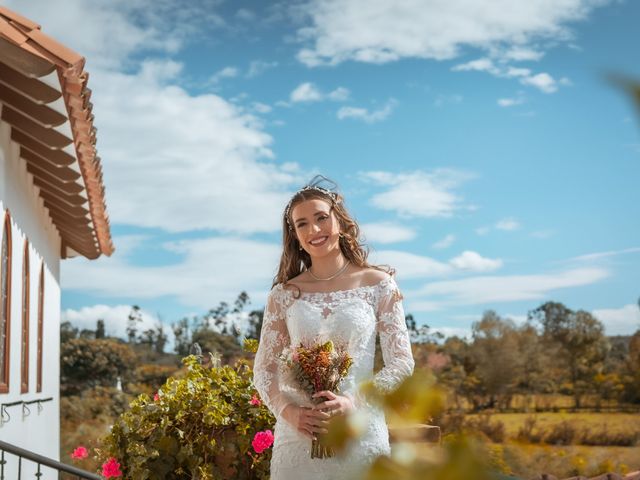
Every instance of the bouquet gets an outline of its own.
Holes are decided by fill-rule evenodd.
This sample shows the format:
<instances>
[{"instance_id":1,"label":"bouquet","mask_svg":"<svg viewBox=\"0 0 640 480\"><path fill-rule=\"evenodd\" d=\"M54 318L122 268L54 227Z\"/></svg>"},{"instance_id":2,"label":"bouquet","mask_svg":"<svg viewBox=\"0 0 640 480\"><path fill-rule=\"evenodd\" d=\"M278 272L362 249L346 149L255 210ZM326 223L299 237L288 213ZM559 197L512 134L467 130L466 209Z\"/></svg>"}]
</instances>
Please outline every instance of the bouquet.
<instances>
[{"instance_id":1,"label":"bouquet","mask_svg":"<svg viewBox=\"0 0 640 480\"><path fill-rule=\"evenodd\" d=\"M300 388L311 396L324 390L335 392L338 390L340 382L345 378L352 364L353 360L344 348L336 348L331 340L322 344L318 343L310 346L302 344L292 349L290 353L285 360ZM326 439L320 434L312 441L311 458L325 458L334 456L333 449L326 444ZM323 398L313 398L314 403L318 404L323 402Z\"/></svg>"}]
</instances>

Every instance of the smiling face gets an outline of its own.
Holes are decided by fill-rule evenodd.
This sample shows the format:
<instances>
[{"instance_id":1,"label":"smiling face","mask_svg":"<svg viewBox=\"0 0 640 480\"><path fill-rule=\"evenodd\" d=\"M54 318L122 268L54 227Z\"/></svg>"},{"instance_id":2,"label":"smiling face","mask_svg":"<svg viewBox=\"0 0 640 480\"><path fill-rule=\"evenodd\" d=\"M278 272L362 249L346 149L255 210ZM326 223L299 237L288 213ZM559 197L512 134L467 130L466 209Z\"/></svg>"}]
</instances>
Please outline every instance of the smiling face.
<instances>
[{"instance_id":1,"label":"smiling face","mask_svg":"<svg viewBox=\"0 0 640 480\"><path fill-rule=\"evenodd\" d=\"M339 223L331 209L331 205L325 201L320 199L310 199L304 201L293 207L291 214L293 222L295 234L303 249L308 252L311 257L321 257L340 249L339 242L339 236L340 230Z\"/></svg>"}]
</instances>

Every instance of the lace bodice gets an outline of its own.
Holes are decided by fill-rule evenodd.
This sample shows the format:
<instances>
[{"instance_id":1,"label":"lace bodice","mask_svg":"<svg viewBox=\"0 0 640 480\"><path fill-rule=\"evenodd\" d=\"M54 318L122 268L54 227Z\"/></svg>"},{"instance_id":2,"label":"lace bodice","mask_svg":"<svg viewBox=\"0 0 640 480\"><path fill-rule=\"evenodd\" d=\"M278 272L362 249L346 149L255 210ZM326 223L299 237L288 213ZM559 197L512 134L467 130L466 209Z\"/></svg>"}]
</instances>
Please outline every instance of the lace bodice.
<instances>
[{"instance_id":1,"label":"lace bodice","mask_svg":"<svg viewBox=\"0 0 640 480\"><path fill-rule=\"evenodd\" d=\"M374 386L383 391L391 390L413 371L414 363L402 305L402 296L394 279L390 275L375 285L324 293L302 292L297 299L297 292L278 284L270 292L264 314L260 343L254 365L254 383L261 397L277 418L288 404L294 402L300 405L308 402L307 397L288 381L279 357L287 346L331 340L346 347L354 361L348 376L342 383L340 392L351 397L357 407L362 401L357 395L357 387L360 382L370 379L373 373L376 333L379 337L385 367L374 376Z\"/></svg>"}]
</instances>

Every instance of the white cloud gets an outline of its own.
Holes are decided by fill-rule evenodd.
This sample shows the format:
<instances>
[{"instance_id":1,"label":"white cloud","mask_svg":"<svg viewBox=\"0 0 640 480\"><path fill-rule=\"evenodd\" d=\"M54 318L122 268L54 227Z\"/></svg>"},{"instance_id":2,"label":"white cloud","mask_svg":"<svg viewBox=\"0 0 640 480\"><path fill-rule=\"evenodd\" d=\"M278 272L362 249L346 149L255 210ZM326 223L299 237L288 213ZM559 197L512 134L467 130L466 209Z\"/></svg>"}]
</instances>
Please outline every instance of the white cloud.
<instances>
[{"instance_id":1,"label":"white cloud","mask_svg":"<svg viewBox=\"0 0 640 480\"><path fill-rule=\"evenodd\" d=\"M418 255L404 251L394 250L380 250L371 252L372 262L376 264L388 264L397 270L397 275L400 280L405 279L422 278L442 276L450 273L454 270L450 265L425 256Z\"/></svg>"},{"instance_id":2,"label":"white cloud","mask_svg":"<svg viewBox=\"0 0 640 480\"><path fill-rule=\"evenodd\" d=\"M544 55L544 53L530 48L524 47L518 47L516 46L503 53L501 57L506 60L521 61L537 61L541 59Z\"/></svg>"},{"instance_id":3,"label":"white cloud","mask_svg":"<svg viewBox=\"0 0 640 480\"><path fill-rule=\"evenodd\" d=\"M260 60L255 60L250 62L248 70L246 76L250 78L258 76L262 74L268 70L274 68L278 66L278 62L271 62Z\"/></svg>"},{"instance_id":4,"label":"white cloud","mask_svg":"<svg viewBox=\"0 0 640 480\"><path fill-rule=\"evenodd\" d=\"M470 48L483 50L513 61L538 60L543 54L539 47L571 39L570 24L587 18L593 9L608 2L601 0L533 0L526 2L514 2L510 0L498 0L491 2L478 2L470 0L452 0L445 2L434 0L404 0L393 2L382 0L310 0L300 8L307 15L308 23L298 30L298 37L303 46L298 55L299 60L309 66L334 65L347 61L374 63L384 63L407 58L417 58L441 60L454 58Z\"/></svg>"},{"instance_id":5,"label":"white cloud","mask_svg":"<svg viewBox=\"0 0 640 480\"><path fill-rule=\"evenodd\" d=\"M237 77L239 72L237 68L231 66L227 66L217 72L210 77L210 82L214 84L218 83L223 79L228 78L232 78Z\"/></svg>"},{"instance_id":6,"label":"white cloud","mask_svg":"<svg viewBox=\"0 0 640 480\"><path fill-rule=\"evenodd\" d=\"M631 253L636 253L640 252L640 247L633 247L625 249L591 253L570 258L569 261L588 261L599 260L603 258L606 258L619 255Z\"/></svg>"},{"instance_id":7,"label":"white cloud","mask_svg":"<svg viewBox=\"0 0 640 480\"><path fill-rule=\"evenodd\" d=\"M435 333L441 333L446 338L457 336L457 337L470 340L472 337L472 333L471 328L457 327L434 327L430 329L430 332Z\"/></svg>"},{"instance_id":8,"label":"white cloud","mask_svg":"<svg viewBox=\"0 0 640 480\"><path fill-rule=\"evenodd\" d=\"M475 229L476 234L480 236L483 236L489 233L490 229L490 227L484 226L483 227L479 227Z\"/></svg>"},{"instance_id":9,"label":"white cloud","mask_svg":"<svg viewBox=\"0 0 640 480\"><path fill-rule=\"evenodd\" d=\"M272 111L272 107L266 104L259 102L254 102L252 105L253 110L254 110L259 113L263 114L268 113Z\"/></svg>"},{"instance_id":10,"label":"white cloud","mask_svg":"<svg viewBox=\"0 0 640 480\"><path fill-rule=\"evenodd\" d=\"M130 60L134 53L149 52L174 53L205 30L209 31L225 27L225 22L217 12L216 5L197 2L178 3L172 0L116 0L93 2L78 0L53 1L47 0L6 0L4 5L41 24L43 32L86 57L88 70L94 75L96 68L118 69L136 64Z\"/></svg>"},{"instance_id":11,"label":"white cloud","mask_svg":"<svg viewBox=\"0 0 640 480\"><path fill-rule=\"evenodd\" d=\"M318 101L322 100L323 96L322 94L315 85L309 82L306 82L301 84L293 90L290 94L290 100L293 102L311 102Z\"/></svg>"},{"instance_id":12,"label":"white cloud","mask_svg":"<svg viewBox=\"0 0 640 480\"><path fill-rule=\"evenodd\" d=\"M559 289L577 287L596 283L609 276L609 271L601 268L576 268L555 273L525 275L479 276L456 280L431 282L414 292L417 296L423 296L434 302L439 302L444 305L457 305L490 304L528 300L543 300Z\"/></svg>"},{"instance_id":13,"label":"white cloud","mask_svg":"<svg viewBox=\"0 0 640 480\"><path fill-rule=\"evenodd\" d=\"M368 109L360 107L341 107L337 113L337 118L341 120L348 118L358 119L370 124L384 120L391 114L397 104L397 103L393 98L387 101L384 107L377 110L369 111Z\"/></svg>"},{"instance_id":14,"label":"white cloud","mask_svg":"<svg viewBox=\"0 0 640 480\"><path fill-rule=\"evenodd\" d=\"M520 97L518 98L501 98L497 100L498 105L502 107L509 107L519 105L523 103L524 103L524 99Z\"/></svg>"},{"instance_id":15,"label":"white cloud","mask_svg":"<svg viewBox=\"0 0 640 480\"><path fill-rule=\"evenodd\" d=\"M323 93L316 85L310 82L305 82L296 87L290 94L290 101L295 103L300 102L316 102L328 99L334 101L343 101L347 100L350 94L349 90L343 87L339 87L327 94Z\"/></svg>"},{"instance_id":16,"label":"white cloud","mask_svg":"<svg viewBox=\"0 0 640 480\"><path fill-rule=\"evenodd\" d=\"M503 261L499 259L493 259L485 258L473 251L464 251L462 254L450 260L450 264L457 269L478 272L486 272L495 270L501 268L503 264Z\"/></svg>"},{"instance_id":17,"label":"white cloud","mask_svg":"<svg viewBox=\"0 0 640 480\"><path fill-rule=\"evenodd\" d=\"M347 101L350 95L350 91L346 88L342 87L338 87L338 88L329 93L327 96L330 100L337 101Z\"/></svg>"},{"instance_id":18,"label":"white cloud","mask_svg":"<svg viewBox=\"0 0 640 480\"><path fill-rule=\"evenodd\" d=\"M466 63L457 65L452 68L453 71L481 71L490 73L497 76L501 74L501 70L495 66L492 60L488 58L480 58Z\"/></svg>"},{"instance_id":19,"label":"white cloud","mask_svg":"<svg viewBox=\"0 0 640 480\"><path fill-rule=\"evenodd\" d=\"M452 245L456 239L456 236L452 234L448 234L443 238L432 245L432 248L437 249L445 249Z\"/></svg>"},{"instance_id":20,"label":"white cloud","mask_svg":"<svg viewBox=\"0 0 640 480\"><path fill-rule=\"evenodd\" d=\"M191 95L177 84L176 62L143 62L140 72L129 74L110 72L97 72L92 78L92 87L101 94L91 98L95 103L94 112L100 120L99 151L104 159L104 170L108 208L112 223L131 224L143 227L157 227L174 232L201 229L213 229L230 232L265 232L278 230L282 209L289 197L286 189L302 180L272 162L271 137L265 132L259 119L217 95ZM127 101L123 101L123 92L127 92Z\"/></svg>"},{"instance_id":21,"label":"white cloud","mask_svg":"<svg viewBox=\"0 0 640 480\"><path fill-rule=\"evenodd\" d=\"M76 0L61 2L35 0L28 2L11 2L8 6L42 23L44 32L86 56L91 77L89 85L95 92L91 99L98 128L98 152L102 158L108 211L112 224L124 224L165 229L173 232L200 229L214 229L233 232L267 232L279 229L281 211L289 196L287 190L302 180L273 162L272 137L265 132L261 120L216 94L194 95L179 85L188 82L181 64L161 56L177 52L189 39L225 25L212 6L196 2L181 5L169 0L121 0L93 3ZM154 60L139 60L154 54Z\"/></svg>"},{"instance_id":22,"label":"white cloud","mask_svg":"<svg viewBox=\"0 0 640 480\"><path fill-rule=\"evenodd\" d=\"M545 93L555 93L558 89L557 83L554 78L550 75L546 73L540 73L535 75L521 78L520 82L525 85L533 86Z\"/></svg>"},{"instance_id":23,"label":"white cloud","mask_svg":"<svg viewBox=\"0 0 640 480\"><path fill-rule=\"evenodd\" d=\"M592 314L605 325L605 331L607 335L629 335L634 333L640 329L640 310L637 305L629 304L620 308L600 309L593 310Z\"/></svg>"},{"instance_id":24,"label":"white cloud","mask_svg":"<svg viewBox=\"0 0 640 480\"><path fill-rule=\"evenodd\" d=\"M480 71L489 73L497 77L508 78L518 78L521 84L534 87L545 93L555 93L558 89L558 83L564 85L569 85L572 83L564 77L559 83L549 74L544 72L542 73L533 74L530 69L510 66L497 66L490 58L481 58L466 63L457 65L452 68L453 71Z\"/></svg>"},{"instance_id":25,"label":"white cloud","mask_svg":"<svg viewBox=\"0 0 640 480\"><path fill-rule=\"evenodd\" d=\"M84 329L95 330L97 320L102 319L105 323L105 333L109 336L114 336L125 339L128 338L126 331L127 327L128 317L131 311L132 305L124 305L110 306L100 304L78 309L66 309L61 312L61 320L70 322L75 328ZM143 309L140 309L141 322L136 325L139 332L150 329L154 329L161 322L158 317ZM166 334L169 334L170 327L165 326L164 330Z\"/></svg>"},{"instance_id":26,"label":"white cloud","mask_svg":"<svg viewBox=\"0 0 640 480\"><path fill-rule=\"evenodd\" d=\"M400 279L408 279L444 276L455 274L462 272L484 272L494 270L502 266L502 261L498 259L491 259L485 258L475 252L467 251L445 263L429 257L398 250L382 250L372 252L372 257L375 263L389 264L396 269Z\"/></svg>"},{"instance_id":27,"label":"white cloud","mask_svg":"<svg viewBox=\"0 0 640 480\"><path fill-rule=\"evenodd\" d=\"M514 77L529 77L531 74L531 70L527 68L512 67L508 67L504 73L506 76L511 78Z\"/></svg>"},{"instance_id":28,"label":"white cloud","mask_svg":"<svg viewBox=\"0 0 640 480\"><path fill-rule=\"evenodd\" d=\"M451 169L437 169L430 173L419 171L411 173L396 173L377 171L360 173L362 179L372 181L377 184L388 188L386 192L375 194L370 201L375 206L384 210L393 211L404 217L422 217L426 218L441 217L452 217L458 210L469 208L463 201L462 197L453 192L472 176L468 173Z\"/></svg>"},{"instance_id":29,"label":"white cloud","mask_svg":"<svg viewBox=\"0 0 640 480\"><path fill-rule=\"evenodd\" d=\"M416 237L416 232L410 228L391 222L378 222L376 223L368 223L360 225L361 231L364 235L367 242L382 244L396 243L411 240Z\"/></svg>"},{"instance_id":30,"label":"white cloud","mask_svg":"<svg viewBox=\"0 0 640 480\"><path fill-rule=\"evenodd\" d=\"M496 223L495 228L499 230L510 231L516 230L520 228L520 223L516 220L513 218L506 218L501 220Z\"/></svg>"},{"instance_id":31,"label":"white cloud","mask_svg":"<svg viewBox=\"0 0 640 480\"><path fill-rule=\"evenodd\" d=\"M128 263L126 252L118 252L111 258L102 257L94 261L78 258L68 260L62 265L61 284L64 289L84 292L97 296L125 299L130 299L134 302L163 297L174 297L183 305L205 310L216 305L222 300L232 302L242 290L246 290L257 305L263 304L279 261L280 245L234 237L217 237L194 240L186 240L162 245L165 255L172 254L177 257L176 263L158 266L142 266ZM144 249L155 239L148 239L148 243L141 237L125 237L114 238L115 245L127 245L130 254L135 248Z\"/></svg>"}]
</instances>

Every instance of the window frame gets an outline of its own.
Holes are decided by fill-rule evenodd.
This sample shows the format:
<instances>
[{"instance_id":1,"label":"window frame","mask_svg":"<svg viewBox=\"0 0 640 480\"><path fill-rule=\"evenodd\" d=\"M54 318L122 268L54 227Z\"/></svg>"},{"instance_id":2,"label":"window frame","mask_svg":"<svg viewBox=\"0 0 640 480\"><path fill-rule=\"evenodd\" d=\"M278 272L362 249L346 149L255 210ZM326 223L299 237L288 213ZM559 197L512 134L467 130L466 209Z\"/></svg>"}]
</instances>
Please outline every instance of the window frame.
<instances>
[{"instance_id":1,"label":"window frame","mask_svg":"<svg viewBox=\"0 0 640 480\"><path fill-rule=\"evenodd\" d=\"M9 392L10 378L10 351L11 319L11 287L12 253L11 222L10 211L6 210L2 230L2 239L0 245L0 289L2 288L2 277L6 278L6 301L2 302L2 291L0 290L0 315L4 315L5 320L4 331L5 329L4 348L4 359L0 359L0 367L3 371L5 382L0 381L0 394ZM2 268L5 242L6 239L6 271Z\"/></svg>"},{"instance_id":2,"label":"window frame","mask_svg":"<svg viewBox=\"0 0 640 480\"><path fill-rule=\"evenodd\" d=\"M42 261L39 277L38 294L38 319L37 336L38 334L37 343L37 363L36 386L36 392L38 393L42 392L43 362L43 335L44 313L44 295L45 291L44 278L44 261Z\"/></svg>"},{"instance_id":3,"label":"window frame","mask_svg":"<svg viewBox=\"0 0 640 480\"><path fill-rule=\"evenodd\" d=\"M25 238L23 252L22 287L22 308L21 315L22 319L21 326L21 356L20 360L21 370L21 394L28 393L29 389L29 376L30 334L30 271L29 242Z\"/></svg>"}]
</instances>

